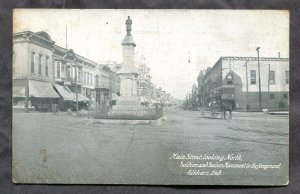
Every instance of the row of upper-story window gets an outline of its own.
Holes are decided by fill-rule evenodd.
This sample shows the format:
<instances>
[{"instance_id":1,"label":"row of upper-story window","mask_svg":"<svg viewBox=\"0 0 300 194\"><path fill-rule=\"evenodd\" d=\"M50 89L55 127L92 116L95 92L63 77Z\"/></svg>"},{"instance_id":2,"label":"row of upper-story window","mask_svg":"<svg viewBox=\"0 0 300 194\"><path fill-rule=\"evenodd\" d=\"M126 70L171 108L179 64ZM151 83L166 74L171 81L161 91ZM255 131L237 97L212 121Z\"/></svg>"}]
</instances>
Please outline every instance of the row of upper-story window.
<instances>
[{"instance_id":1,"label":"row of upper-story window","mask_svg":"<svg viewBox=\"0 0 300 194\"><path fill-rule=\"evenodd\" d=\"M84 71L83 74L83 83L89 85L93 85L93 74L92 74L88 72Z\"/></svg>"},{"instance_id":2,"label":"row of upper-story window","mask_svg":"<svg viewBox=\"0 0 300 194\"><path fill-rule=\"evenodd\" d=\"M31 56L31 73L40 75L48 77L49 76L49 72L50 60L49 56L45 56L41 54L38 54L32 51ZM78 71L78 67L73 67L65 69L65 65L60 62L62 61L55 61L55 69L54 76L57 78L65 77L70 78L75 78L75 77L77 73L77 77L78 81L80 81L82 76L81 77L82 72ZM93 85L93 74L87 72L83 72L84 76L83 83L89 85ZM37 69L35 68L37 63ZM44 68L44 71L41 69Z\"/></svg>"},{"instance_id":3,"label":"row of upper-story window","mask_svg":"<svg viewBox=\"0 0 300 194\"><path fill-rule=\"evenodd\" d=\"M60 61L55 61L55 77L58 78L66 77L67 78L73 78L73 79L77 78L78 83L79 82L83 81L84 84L91 85L93 84L93 74L89 73L85 71L83 72L77 67L71 67L73 66L68 67ZM82 78L83 77L83 80L81 80ZM82 75L83 73L83 76Z\"/></svg>"},{"instance_id":4,"label":"row of upper-story window","mask_svg":"<svg viewBox=\"0 0 300 194\"><path fill-rule=\"evenodd\" d=\"M251 84L255 85L257 82L256 70L250 70L250 84ZM275 71L269 71L269 76L268 74L269 79L267 80L269 80L269 84L275 84L276 80L275 75ZM288 84L289 84L289 71L285 71L285 83Z\"/></svg>"},{"instance_id":5,"label":"row of upper-story window","mask_svg":"<svg viewBox=\"0 0 300 194\"><path fill-rule=\"evenodd\" d=\"M31 54L31 73L35 74L42 75L42 74L47 77L49 76L49 70L50 60L49 56L40 54L33 52ZM37 63L37 71L35 67ZM41 69L44 68L44 71Z\"/></svg>"},{"instance_id":6,"label":"row of upper-story window","mask_svg":"<svg viewBox=\"0 0 300 194\"><path fill-rule=\"evenodd\" d=\"M95 79L95 84L99 84L99 76L93 76L93 74L86 71L82 71L77 68L79 67L66 67L66 64L64 64L60 61L55 61L54 74L55 78L75 78L77 74L77 80L80 81L83 76L83 83L89 85L93 85L93 79ZM34 53L36 52L32 52L31 55L31 73L49 77L50 57L45 55ZM109 76L106 76L102 75L101 77L103 82L108 81L109 83ZM36 63L38 68L36 70ZM44 71L41 69L44 68Z\"/></svg>"},{"instance_id":7,"label":"row of upper-story window","mask_svg":"<svg viewBox=\"0 0 300 194\"><path fill-rule=\"evenodd\" d=\"M69 78L67 77L75 78L76 74L77 76L77 80L81 82L81 78L83 78L82 82L87 85L99 84L99 75L93 75L92 73L85 71L80 70L76 67L71 67L66 69L66 77ZM60 78L61 78L62 74L62 71L64 74L65 69L65 65L60 62L62 61L56 61L55 64L56 71L55 72L55 77ZM105 82L109 82L109 76L102 75L101 78L102 80L100 81ZM95 82L93 81L95 78Z\"/></svg>"},{"instance_id":8,"label":"row of upper-story window","mask_svg":"<svg viewBox=\"0 0 300 194\"><path fill-rule=\"evenodd\" d=\"M256 70L250 70L250 84L252 85L256 85L257 83L257 77ZM275 71L269 71L268 80L269 80L269 84L272 85L276 84L276 80ZM208 89L217 87L218 83L214 82L209 82L206 84L206 88ZM285 75L284 73L285 78L284 82L285 84L289 84L289 71L285 71ZM230 79L229 80L227 75L227 81L226 79L227 84L233 84L234 82L234 80L232 76L228 76L232 78Z\"/></svg>"}]
</instances>

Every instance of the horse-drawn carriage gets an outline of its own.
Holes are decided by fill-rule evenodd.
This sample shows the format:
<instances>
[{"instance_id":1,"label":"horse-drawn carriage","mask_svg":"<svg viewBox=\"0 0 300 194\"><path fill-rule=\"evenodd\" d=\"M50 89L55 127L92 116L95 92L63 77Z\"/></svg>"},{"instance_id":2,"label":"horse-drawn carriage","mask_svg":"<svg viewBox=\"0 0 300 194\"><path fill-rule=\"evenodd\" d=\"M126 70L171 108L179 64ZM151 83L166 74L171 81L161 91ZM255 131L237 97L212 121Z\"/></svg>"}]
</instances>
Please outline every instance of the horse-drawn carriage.
<instances>
[{"instance_id":1,"label":"horse-drawn carriage","mask_svg":"<svg viewBox=\"0 0 300 194\"><path fill-rule=\"evenodd\" d=\"M215 102L211 103L211 105L208 109L212 118L222 118L227 119L227 118L231 119L232 117L232 111L236 108L236 104L234 100L223 100L218 103Z\"/></svg>"},{"instance_id":2,"label":"horse-drawn carriage","mask_svg":"<svg viewBox=\"0 0 300 194\"><path fill-rule=\"evenodd\" d=\"M227 119L227 118L231 119L232 115L232 111L236 108L236 104L235 100L222 100L220 101L213 101L208 104L208 107L204 110L202 110L202 115L213 118L222 118ZM209 113L207 114L205 115L205 113Z\"/></svg>"},{"instance_id":3,"label":"horse-drawn carriage","mask_svg":"<svg viewBox=\"0 0 300 194\"><path fill-rule=\"evenodd\" d=\"M231 84L228 83L215 88L211 90L211 91L208 101L209 99L208 107L207 109L210 114L209 116L213 118L218 118L216 117L228 119L229 117L231 120L232 111L236 109L236 105L235 92L235 85ZM230 74L231 75L231 82L230 83L232 83L232 73L229 73L227 77L225 78L228 79ZM226 80L229 81L230 81L230 80Z\"/></svg>"}]
</instances>

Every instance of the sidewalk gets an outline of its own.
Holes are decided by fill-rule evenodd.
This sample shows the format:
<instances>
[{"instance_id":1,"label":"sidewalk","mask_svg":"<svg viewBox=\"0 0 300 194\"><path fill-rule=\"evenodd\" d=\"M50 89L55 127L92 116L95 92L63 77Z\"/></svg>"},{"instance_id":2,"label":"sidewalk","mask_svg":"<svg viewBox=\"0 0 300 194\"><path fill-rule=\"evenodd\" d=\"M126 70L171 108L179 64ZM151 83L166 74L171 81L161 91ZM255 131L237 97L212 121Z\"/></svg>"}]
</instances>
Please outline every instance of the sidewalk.
<instances>
[{"instance_id":1,"label":"sidewalk","mask_svg":"<svg viewBox=\"0 0 300 194\"><path fill-rule=\"evenodd\" d=\"M267 112L267 114L276 115L289 115L289 111L275 111L271 112Z\"/></svg>"}]
</instances>

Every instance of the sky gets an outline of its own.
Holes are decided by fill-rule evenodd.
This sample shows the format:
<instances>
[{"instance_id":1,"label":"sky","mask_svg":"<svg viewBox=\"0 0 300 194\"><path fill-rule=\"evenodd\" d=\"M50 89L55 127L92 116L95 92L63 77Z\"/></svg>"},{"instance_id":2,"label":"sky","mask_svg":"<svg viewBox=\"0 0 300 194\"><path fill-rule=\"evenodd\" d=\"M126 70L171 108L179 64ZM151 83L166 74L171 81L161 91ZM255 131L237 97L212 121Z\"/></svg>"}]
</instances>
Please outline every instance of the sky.
<instances>
[{"instance_id":1,"label":"sky","mask_svg":"<svg viewBox=\"0 0 300 194\"><path fill-rule=\"evenodd\" d=\"M139 65L141 54L145 57L147 66L149 67L152 78L152 82L177 98L184 99L187 93L191 91L192 86L196 81L200 70L213 66L221 56L257 56L256 47L260 47L260 57L277 57L279 52L282 57L289 57L289 11L271 10L153 10L83 9L15 9L13 16L13 33L27 30L35 32L44 31L48 33L58 46L66 47L66 41L68 49L72 49L78 54L99 63L122 63L122 47L121 42L126 34L125 21L129 15L132 20L132 35L136 44L135 51L135 66Z\"/></svg>"}]
</instances>

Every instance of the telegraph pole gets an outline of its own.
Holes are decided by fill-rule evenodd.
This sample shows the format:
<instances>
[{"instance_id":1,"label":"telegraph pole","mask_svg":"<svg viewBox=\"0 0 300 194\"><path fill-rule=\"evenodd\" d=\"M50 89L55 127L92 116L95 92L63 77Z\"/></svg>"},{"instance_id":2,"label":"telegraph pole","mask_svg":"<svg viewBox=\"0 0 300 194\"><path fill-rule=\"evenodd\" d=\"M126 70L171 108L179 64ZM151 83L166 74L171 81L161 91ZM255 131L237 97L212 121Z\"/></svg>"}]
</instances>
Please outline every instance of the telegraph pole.
<instances>
[{"instance_id":1,"label":"telegraph pole","mask_svg":"<svg viewBox=\"0 0 300 194\"><path fill-rule=\"evenodd\" d=\"M78 106L78 90L77 89L78 85L77 80L78 82L77 77L77 72L78 74L77 70L78 72L76 65L75 68L75 89L76 95L75 93L76 97L75 95L76 101L76 110L77 112L79 107Z\"/></svg>"},{"instance_id":2,"label":"telegraph pole","mask_svg":"<svg viewBox=\"0 0 300 194\"><path fill-rule=\"evenodd\" d=\"M259 51L260 47L257 47L256 50L257 50L258 58L258 73L259 81L258 79L259 83L259 106L261 112L262 110L262 106L261 91L261 85L260 70L260 62Z\"/></svg>"},{"instance_id":3,"label":"telegraph pole","mask_svg":"<svg viewBox=\"0 0 300 194\"><path fill-rule=\"evenodd\" d=\"M244 65L246 69L246 93L247 91L246 96L246 100L248 103L248 66L247 65L249 60L246 60L245 64Z\"/></svg>"}]
</instances>

